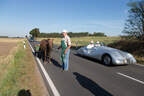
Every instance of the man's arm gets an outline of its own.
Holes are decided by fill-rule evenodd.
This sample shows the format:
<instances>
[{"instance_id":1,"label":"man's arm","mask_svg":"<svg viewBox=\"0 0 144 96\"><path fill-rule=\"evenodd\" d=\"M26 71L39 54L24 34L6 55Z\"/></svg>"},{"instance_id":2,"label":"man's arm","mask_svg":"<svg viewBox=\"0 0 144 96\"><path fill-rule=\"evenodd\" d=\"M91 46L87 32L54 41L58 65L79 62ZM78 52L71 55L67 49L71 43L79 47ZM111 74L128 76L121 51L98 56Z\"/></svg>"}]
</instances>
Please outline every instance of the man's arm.
<instances>
[{"instance_id":1,"label":"man's arm","mask_svg":"<svg viewBox=\"0 0 144 96\"><path fill-rule=\"evenodd\" d=\"M72 45L68 45L68 46L65 51L64 53L66 54L68 50L71 46Z\"/></svg>"},{"instance_id":2,"label":"man's arm","mask_svg":"<svg viewBox=\"0 0 144 96\"><path fill-rule=\"evenodd\" d=\"M67 45L68 45L64 53L66 54L68 50L71 46L71 41L69 37L68 37L67 41Z\"/></svg>"}]
</instances>

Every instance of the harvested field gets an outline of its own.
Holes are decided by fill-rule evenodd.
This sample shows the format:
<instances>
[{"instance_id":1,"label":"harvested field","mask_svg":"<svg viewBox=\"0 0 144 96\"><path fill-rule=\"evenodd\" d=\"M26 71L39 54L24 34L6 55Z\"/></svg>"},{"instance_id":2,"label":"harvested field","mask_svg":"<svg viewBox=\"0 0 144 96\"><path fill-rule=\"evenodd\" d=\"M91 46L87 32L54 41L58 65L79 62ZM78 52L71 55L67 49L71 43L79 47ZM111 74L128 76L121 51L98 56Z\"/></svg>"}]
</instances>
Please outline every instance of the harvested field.
<instances>
[{"instance_id":1,"label":"harvested field","mask_svg":"<svg viewBox=\"0 0 144 96\"><path fill-rule=\"evenodd\" d=\"M13 43L4 42L0 42L0 48L1 52L0 50L0 56L7 56L9 54L10 50L14 48L16 45L16 43L12 42Z\"/></svg>"},{"instance_id":2,"label":"harvested field","mask_svg":"<svg viewBox=\"0 0 144 96\"><path fill-rule=\"evenodd\" d=\"M20 41L23 41L25 39L15 38L0 38L0 42L5 42L16 43Z\"/></svg>"},{"instance_id":3,"label":"harvested field","mask_svg":"<svg viewBox=\"0 0 144 96\"><path fill-rule=\"evenodd\" d=\"M14 47L16 47L17 43L24 40L24 39L10 38L0 38L0 56L7 56Z\"/></svg>"}]
</instances>

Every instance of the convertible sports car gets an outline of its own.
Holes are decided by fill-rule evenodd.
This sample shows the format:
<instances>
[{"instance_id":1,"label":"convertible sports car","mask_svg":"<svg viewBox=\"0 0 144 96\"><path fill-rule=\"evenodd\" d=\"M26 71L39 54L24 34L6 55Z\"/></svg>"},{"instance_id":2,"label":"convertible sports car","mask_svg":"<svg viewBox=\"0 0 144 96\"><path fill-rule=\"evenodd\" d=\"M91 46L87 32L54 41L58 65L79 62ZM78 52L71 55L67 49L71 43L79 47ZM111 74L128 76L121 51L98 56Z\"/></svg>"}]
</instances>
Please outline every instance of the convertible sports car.
<instances>
[{"instance_id":1,"label":"convertible sports car","mask_svg":"<svg viewBox=\"0 0 144 96\"><path fill-rule=\"evenodd\" d=\"M100 45L102 46L96 46L89 48L88 46L82 47L81 48L77 50L77 54L82 55L80 56L85 56L89 57L94 58L101 61L103 64L108 65L114 65L112 64L117 65L130 64L134 64L136 63L136 59L131 55L133 54L131 54L127 52L126 52L116 49L110 47L104 46Z\"/></svg>"}]
</instances>

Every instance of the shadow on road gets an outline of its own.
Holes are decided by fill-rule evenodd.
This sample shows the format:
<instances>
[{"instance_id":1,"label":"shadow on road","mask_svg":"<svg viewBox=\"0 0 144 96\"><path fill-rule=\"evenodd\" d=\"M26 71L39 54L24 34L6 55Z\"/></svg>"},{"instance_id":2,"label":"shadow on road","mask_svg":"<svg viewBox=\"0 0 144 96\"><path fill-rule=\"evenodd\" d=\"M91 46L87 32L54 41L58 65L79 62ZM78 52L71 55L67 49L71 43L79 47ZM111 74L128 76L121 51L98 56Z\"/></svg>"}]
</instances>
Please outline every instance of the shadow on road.
<instances>
[{"instance_id":1,"label":"shadow on road","mask_svg":"<svg viewBox=\"0 0 144 96\"><path fill-rule=\"evenodd\" d=\"M76 72L73 72L73 73L76 77L76 79L82 87L86 88L88 90L93 94L96 96L114 96L102 88L97 84L93 81L86 77Z\"/></svg>"},{"instance_id":2,"label":"shadow on road","mask_svg":"<svg viewBox=\"0 0 144 96\"><path fill-rule=\"evenodd\" d=\"M58 62L54 59L51 59L51 62L57 67L62 68L62 65L58 64L60 63Z\"/></svg>"},{"instance_id":3,"label":"shadow on road","mask_svg":"<svg viewBox=\"0 0 144 96\"><path fill-rule=\"evenodd\" d=\"M18 93L17 96L32 96L31 92L30 91L30 90L21 89Z\"/></svg>"}]
</instances>

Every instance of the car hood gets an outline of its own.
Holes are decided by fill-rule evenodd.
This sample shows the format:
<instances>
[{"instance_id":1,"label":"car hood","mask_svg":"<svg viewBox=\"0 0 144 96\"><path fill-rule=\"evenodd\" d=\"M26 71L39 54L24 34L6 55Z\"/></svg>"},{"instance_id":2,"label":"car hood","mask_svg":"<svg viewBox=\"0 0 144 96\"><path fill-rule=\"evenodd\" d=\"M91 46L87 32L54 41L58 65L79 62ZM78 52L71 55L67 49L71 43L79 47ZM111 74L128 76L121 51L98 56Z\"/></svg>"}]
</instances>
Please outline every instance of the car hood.
<instances>
[{"instance_id":1,"label":"car hood","mask_svg":"<svg viewBox=\"0 0 144 96\"><path fill-rule=\"evenodd\" d=\"M119 53L120 54L123 56L124 56L129 53L113 48L104 46L102 48L103 50L107 50L107 51L112 53L115 54Z\"/></svg>"},{"instance_id":2,"label":"car hood","mask_svg":"<svg viewBox=\"0 0 144 96\"><path fill-rule=\"evenodd\" d=\"M122 55L120 56L125 57L127 56L125 55L130 53L126 52L113 48L105 46L101 46L97 48L101 49L99 50L102 51L105 53L113 54L118 55ZM88 49L85 47L83 47L79 49L86 50ZM95 48L94 49L95 51Z\"/></svg>"},{"instance_id":3,"label":"car hood","mask_svg":"<svg viewBox=\"0 0 144 96\"><path fill-rule=\"evenodd\" d=\"M133 57L130 53L113 48L104 46L103 45L103 49L108 51L110 53L114 55L119 57L120 58L129 58Z\"/></svg>"}]
</instances>

